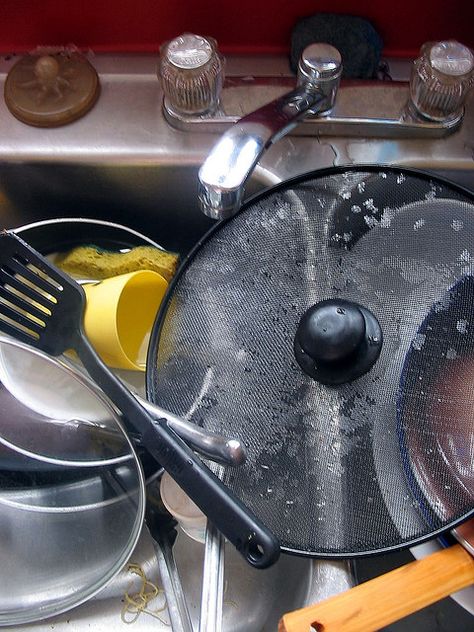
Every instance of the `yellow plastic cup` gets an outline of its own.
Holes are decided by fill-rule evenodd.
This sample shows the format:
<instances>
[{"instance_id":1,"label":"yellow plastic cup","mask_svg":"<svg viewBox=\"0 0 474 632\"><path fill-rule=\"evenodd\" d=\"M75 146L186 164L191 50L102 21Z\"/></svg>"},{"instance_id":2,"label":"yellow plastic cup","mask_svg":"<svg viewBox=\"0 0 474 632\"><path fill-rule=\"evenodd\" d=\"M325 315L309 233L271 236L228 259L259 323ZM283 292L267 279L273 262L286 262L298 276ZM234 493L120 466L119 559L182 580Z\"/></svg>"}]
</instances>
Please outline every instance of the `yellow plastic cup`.
<instances>
[{"instance_id":1,"label":"yellow plastic cup","mask_svg":"<svg viewBox=\"0 0 474 632\"><path fill-rule=\"evenodd\" d=\"M84 317L84 326L87 337L103 361L111 368L144 371L146 364L146 356L151 329L160 305L168 286L167 281L158 273L147 270L142 270L112 277L95 283L84 284L87 301Z\"/></svg>"}]
</instances>

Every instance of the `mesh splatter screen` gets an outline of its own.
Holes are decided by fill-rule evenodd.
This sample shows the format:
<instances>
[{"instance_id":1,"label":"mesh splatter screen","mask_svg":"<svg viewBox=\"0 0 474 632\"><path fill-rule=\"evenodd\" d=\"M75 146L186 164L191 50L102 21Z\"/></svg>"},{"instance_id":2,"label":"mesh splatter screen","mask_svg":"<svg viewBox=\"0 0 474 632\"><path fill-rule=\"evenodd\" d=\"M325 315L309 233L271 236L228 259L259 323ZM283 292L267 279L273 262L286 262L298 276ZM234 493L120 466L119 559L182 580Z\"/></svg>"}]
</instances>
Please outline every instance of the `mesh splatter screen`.
<instances>
[{"instance_id":1,"label":"mesh splatter screen","mask_svg":"<svg viewBox=\"0 0 474 632\"><path fill-rule=\"evenodd\" d=\"M473 424L470 417L474 402L474 284L468 282L473 272L474 240L474 208L471 195L438 179L400 169L331 170L277 187L252 201L236 217L213 230L182 269L154 328L155 354L149 352L148 395L163 406L201 426L241 438L249 451L246 465L226 471L224 481L274 531L286 551L322 557L357 555L403 547L433 536L471 515L473 508ZM368 373L353 382L334 387L323 386L303 373L294 358L293 340L300 318L307 308L321 300L337 297L354 301L371 310L382 326L384 342L380 357ZM451 383L458 361L472 378Z\"/></svg>"}]
</instances>

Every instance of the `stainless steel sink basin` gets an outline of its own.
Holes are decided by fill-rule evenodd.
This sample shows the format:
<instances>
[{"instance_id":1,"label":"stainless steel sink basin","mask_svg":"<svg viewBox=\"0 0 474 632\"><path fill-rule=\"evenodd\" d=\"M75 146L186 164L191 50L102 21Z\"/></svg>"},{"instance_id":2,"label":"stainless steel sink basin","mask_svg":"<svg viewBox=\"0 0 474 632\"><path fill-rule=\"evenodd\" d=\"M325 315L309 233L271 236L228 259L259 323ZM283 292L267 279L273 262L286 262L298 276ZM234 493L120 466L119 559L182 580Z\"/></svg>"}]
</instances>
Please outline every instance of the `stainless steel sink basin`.
<instances>
[{"instance_id":1,"label":"stainless steel sink basin","mask_svg":"<svg viewBox=\"0 0 474 632\"><path fill-rule=\"evenodd\" d=\"M57 217L83 217L107 220L123 224L145 234L167 248L185 255L214 222L198 211L197 192L197 170L217 138L213 134L187 133L171 129L161 115L161 93L155 72L156 60L151 56L104 56L93 59L103 86L102 95L94 109L82 119L64 128L45 130L28 127L13 118L2 101L0 105L0 228L15 227L38 220ZM246 189L248 195L287 178L319 168L348 163L374 163L399 164L433 171L468 187L474 188L474 102L471 98L463 127L449 138L428 141L410 140L288 136L277 143L267 153ZM225 629L253 632L276 629L278 618L285 612L347 589L353 582L349 563L316 561L284 555L275 567L266 571L254 571L229 551L227 557L227 586L224 621ZM112 586L94 600L58 618L21 628L36 630L110 630L128 626L120 620L123 591ZM176 545L176 553L194 621L198 618L203 548L181 534ZM275 58L274 67L268 60L228 59L228 74L258 74L260 67L266 73L288 73L281 58ZM157 571L149 539L145 535L137 556L154 577ZM170 629L143 614L134 624L135 628ZM0 79L4 79L13 62L4 58L0 63ZM369 560L366 564L376 572L378 566Z\"/></svg>"},{"instance_id":2,"label":"stainless steel sink basin","mask_svg":"<svg viewBox=\"0 0 474 632\"><path fill-rule=\"evenodd\" d=\"M333 589L342 590L346 587L345 576L341 564L329 564L322 570L320 566L299 558L284 557L274 566L266 571L259 571L248 567L231 548L227 547L223 612L223 629L241 632L274 632L283 613L325 596L318 591L317 584L331 584ZM18 627L2 628L14 632L20 629L35 632L45 632L53 629L60 632L92 629L98 632L131 628L121 617L125 593L132 595L139 590L140 582L126 567L98 596L73 610L44 621ZM180 532L175 545L175 554L194 629L198 628L204 546ZM137 564L144 571L147 579L158 587L162 585L152 542L149 534L145 529L137 546L130 559L130 563ZM147 612L140 613L133 625L133 629L145 632L152 628L158 632L170 632L169 619L166 610L159 612L160 620L150 614L164 605L164 597L162 593L150 602ZM133 616L133 611L122 615L128 622Z\"/></svg>"},{"instance_id":3,"label":"stainless steel sink basin","mask_svg":"<svg viewBox=\"0 0 474 632\"><path fill-rule=\"evenodd\" d=\"M150 237L168 249L185 254L213 222L198 211L196 191L198 165L159 165L73 164L69 163L59 164L29 162L20 164L5 163L0 165L0 182L1 189L0 212L3 226L12 227L42 219L61 217L85 217L116 222L130 227ZM263 186L256 178L254 187Z\"/></svg>"}]
</instances>

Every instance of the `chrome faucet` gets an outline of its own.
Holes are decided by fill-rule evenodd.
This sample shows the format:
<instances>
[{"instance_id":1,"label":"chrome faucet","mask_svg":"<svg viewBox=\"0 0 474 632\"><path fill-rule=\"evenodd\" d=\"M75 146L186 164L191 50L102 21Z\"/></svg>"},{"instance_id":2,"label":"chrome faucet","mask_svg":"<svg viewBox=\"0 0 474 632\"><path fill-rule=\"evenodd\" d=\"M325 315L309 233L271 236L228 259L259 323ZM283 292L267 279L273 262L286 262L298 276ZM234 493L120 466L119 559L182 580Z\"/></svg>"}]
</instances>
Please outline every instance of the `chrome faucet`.
<instances>
[{"instance_id":1,"label":"chrome faucet","mask_svg":"<svg viewBox=\"0 0 474 632\"><path fill-rule=\"evenodd\" d=\"M333 107L342 71L342 63L339 51L329 44L317 43L309 46L303 51L298 68L297 87L293 90L242 118L228 129L214 147L199 171L199 199L202 211L207 215L215 219L225 219L233 216L238 210L242 202L245 183L266 149L296 126L301 119L308 115L321 115L326 113Z\"/></svg>"}]
</instances>

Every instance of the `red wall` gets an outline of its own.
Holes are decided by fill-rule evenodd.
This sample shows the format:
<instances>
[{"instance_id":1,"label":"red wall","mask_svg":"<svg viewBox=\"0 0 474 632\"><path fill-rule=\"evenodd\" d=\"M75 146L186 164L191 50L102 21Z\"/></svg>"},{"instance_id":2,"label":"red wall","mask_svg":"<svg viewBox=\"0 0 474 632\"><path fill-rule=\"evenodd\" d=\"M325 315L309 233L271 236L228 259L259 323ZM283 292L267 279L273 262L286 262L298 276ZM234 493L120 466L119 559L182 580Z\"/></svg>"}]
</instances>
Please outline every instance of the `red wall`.
<instances>
[{"instance_id":1,"label":"red wall","mask_svg":"<svg viewBox=\"0 0 474 632\"><path fill-rule=\"evenodd\" d=\"M215 0L181 0L177 2L170 0L0 0L0 50L5 53L29 50L39 45L61 45L74 44L81 48L91 48L97 51L156 51L160 43L185 31L214 36L224 52L281 52L289 50L290 30L298 18L322 11L358 15L371 20L385 41L385 54L414 55L424 41L454 38L474 48L474 0L357 0L236 0L232 2Z\"/></svg>"}]
</instances>

